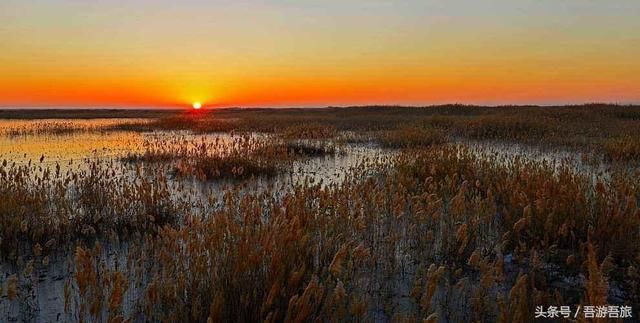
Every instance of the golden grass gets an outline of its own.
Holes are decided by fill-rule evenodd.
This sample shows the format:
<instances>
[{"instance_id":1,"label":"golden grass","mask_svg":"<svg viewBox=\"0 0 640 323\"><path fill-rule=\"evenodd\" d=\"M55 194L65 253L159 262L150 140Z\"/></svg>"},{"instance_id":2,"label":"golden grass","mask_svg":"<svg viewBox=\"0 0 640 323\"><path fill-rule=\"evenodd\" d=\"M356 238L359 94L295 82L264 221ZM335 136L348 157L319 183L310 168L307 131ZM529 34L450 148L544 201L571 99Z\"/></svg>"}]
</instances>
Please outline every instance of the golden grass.
<instances>
[{"instance_id":1,"label":"golden grass","mask_svg":"<svg viewBox=\"0 0 640 323\"><path fill-rule=\"evenodd\" d=\"M251 117L264 116L276 122L254 127L273 133L265 140L242 135L227 143L151 144L144 154L127 156L127 161L175 163L178 174L206 179L259 177L284 171L294 159L336 153L335 137L341 130L366 129L385 147L401 148L390 163L363 163L351 171L345 181L324 186L306 182L283 192L271 187L259 192L245 192L240 184L225 191L221 201L205 201L201 212L187 212L184 201L173 199L168 179L160 171L147 174L135 163L138 174L131 180L112 175L118 166L92 165L89 172L58 173L6 162L0 168L0 230L3 255L17 263L30 254L42 258L58 248L100 240L125 239L134 234L128 267L111 268L101 257L101 247L75 247L73 280L65 288L66 307L77 307L83 319L216 322L221 321L370 321L381 312L388 318L410 321L531 322L535 305L600 305L614 302L640 306L640 208L640 171L628 165L610 165L606 176L574 170L567 162L547 163L516 157L480 156L462 145L447 143L453 138L466 138L574 146L614 160L637 162L633 130L614 130L619 124L635 123L634 114L619 108L592 106L585 113L576 108L524 110L520 117L511 110L439 108L449 114L438 117L414 109L399 117L380 109L368 116L345 110L339 116L356 120L352 129L340 121L315 111L282 119L280 112L252 112ZM208 127L209 115L198 121L164 120L160 129L207 131L229 126L220 124ZM2 280L9 300L18 298L23 277L15 275ZM241 112L227 112L232 131L252 130ZM293 123L317 119L317 129L296 128ZM132 300L125 297L134 285L144 296ZM141 310L125 318L125 302ZM323 138L316 141L287 140L283 138ZM24 276L34 265L30 262L20 275ZM392 118L386 125L382 116Z\"/></svg>"},{"instance_id":2,"label":"golden grass","mask_svg":"<svg viewBox=\"0 0 640 323\"><path fill-rule=\"evenodd\" d=\"M632 161L636 161L640 160L640 142L637 137L628 136L623 136L606 140L603 145L604 155L611 160L616 161L621 161L625 162Z\"/></svg>"},{"instance_id":3,"label":"golden grass","mask_svg":"<svg viewBox=\"0 0 640 323\"><path fill-rule=\"evenodd\" d=\"M179 176L193 176L204 181L224 178L241 179L262 176L268 177L277 175L290 168L294 160L312 157L319 157L336 154L336 148L334 144L323 142L280 140L276 138L256 138L247 135L233 136L226 140L216 140L212 142L203 141L195 143L181 140L163 140L146 143L147 148L143 153L129 154L121 159L126 162L144 162L151 163L176 162L174 169Z\"/></svg>"},{"instance_id":4,"label":"golden grass","mask_svg":"<svg viewBox=\"0 0 640 323\"><path fill-rule=\"evenodd\" d=\"M414 311L399 313L406 318L438 318L459 321L465 317L491 321L525 322L531 319L533 305L560 297L568 302L603 302L606 290L605 272L616 273L620 282L635 279L626 268L637 268L640 234L625 229L639 226L639 211L635 202L640 194L634 178L614 176L609 183L593 182L588 178L570 171L516 159L508 166L475 156L462 147L440 146L400 154L391 168L384 165L374 166L380 173L375 178L361 175L372 166L363 166L344 184L324 188L299 186L280 200L273 200L270 192L250 195L228 192L224 207L205 219L193 218L182 228L162 227L157 239L145 239L156 265L147 273L153 277L147 291L147 319L176 321L193 320L285 321L370 319L371 298L379 293L393 299L392 290L383 286L405 266L395 255L400 251L426 270L423 275L408 276L414 283ZM582 274L590 279L581 296L568 288L547 288L556 278L541 268L552 263L564 275L575 276ZM458 295L472 304L473 312L459 304L451 295ZM504 256L512 257L509 271L505 272ZM596 253L596 249L609 251L608 258ZM579 261L566 262L568 253ZM500 292L500 286L508 287L509 293Z\"/></svg>"},{"instance_id":5,"label":"golden grass","mask_svg":"<svg viewBox=\"0 0 640 323\"><path fill-rule=\"evenodd\" d=\"M378 135L381 146L388 148L422 148L447 142L446 134L442 131L431 127L411 126L382 132Z\"/></svg>"},{"instance_id":6,"label":"golden grass","mask_svg":"<svg viewBox=\"0 0 640 323\"><path fill-rule=\"evenodd\" d=\"M334 137L337 133L335 126L316 124L297 124L288 126L282 130L282 134L285 138L294 139L321 139Z\"/></svg>"},{"instance_id":7,"label":"golden grass","mask_svg":"<svg viewBox=\"0 0 640 323\"><path fill-rule=\"evenodd\" d=\"M625 161L637 159L637 150L633 143L640 141L640 118L635 118L640 112L637 106L595 105L552 107L481 107L454 105L416 108L398 107L362 107L315 109L223 109L199 114L179 113L147 123L127 124L111 127L115 130L190 130L196 133L225 132L231 133L244 132L276 133L285 138L310 139L321 139L332 138L346 131L359 134L372 133L383 145L393 147L428 144L432 141L439 142L455 138L503 141L542 145L546 147L570 147L589 152L595 149L602 152L604 157ZM347 141L365 142L369 139L349 135Z\"/></svg>"},{"instance_id":8,"label":"golden grass","mask_svg":"<svg viewBox=\"0 0 640 323\"><path fill-rule=\"evenodd\" d=\"M36 255L43 250L50 251L58 245L84 237L93 239L99 231L103 235L112 231L123 233L150 230L154 224L162 224L174 221L180 207L180 201L173 202L168 198L170 194L166 177L162 174L139 174L128 180L114 176L115 168L104 168L92 161L88 172L54 172L48 169L4 163L0 168L0 246L4 256L14 258L27 250L35 250Z\"/></svg>"}]
</instances>

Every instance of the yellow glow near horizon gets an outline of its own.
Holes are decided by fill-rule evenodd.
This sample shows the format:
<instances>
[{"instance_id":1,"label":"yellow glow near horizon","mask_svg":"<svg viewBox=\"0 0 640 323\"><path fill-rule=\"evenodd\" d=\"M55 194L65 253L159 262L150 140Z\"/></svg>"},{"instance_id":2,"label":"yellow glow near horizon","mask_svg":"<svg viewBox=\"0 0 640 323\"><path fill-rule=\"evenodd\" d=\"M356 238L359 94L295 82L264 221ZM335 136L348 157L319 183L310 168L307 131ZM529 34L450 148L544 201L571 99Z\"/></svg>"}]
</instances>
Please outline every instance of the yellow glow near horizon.
<instances>
[{"instance_id":1,"label":"yellow glow near horizon","mask_svg":"<svg viewBox=\"0 0 640 323\"><path fill-rule=\"evenodd\" d=\"M433 0L382 1L330 0L319 5L307 0L293 1L208 1L186 0L178 2L145 0L97 1L52 0L33 2L18 0L2 0L0 4L0 106L63 106L184 107L197 102L206 102L208 107L241 106L307 106L385 104L429 104L454 103L499 104L610 102L640 102L640 37L639 0L599 1L565 0L560 3L550 0L494 0L490 5L476 0L439 1Z\"/></svg>"},{"instance_id":2,"label":"yellow glow near horizon","mask_svg":"<svg viewBox=\"0 0 640 323\"><path fill-rule=\"evenodd\" d=\"M193 108L197 110L201 109L202 105L200 102L194 102L193 104Z\"/></svg>"}]
</instances>

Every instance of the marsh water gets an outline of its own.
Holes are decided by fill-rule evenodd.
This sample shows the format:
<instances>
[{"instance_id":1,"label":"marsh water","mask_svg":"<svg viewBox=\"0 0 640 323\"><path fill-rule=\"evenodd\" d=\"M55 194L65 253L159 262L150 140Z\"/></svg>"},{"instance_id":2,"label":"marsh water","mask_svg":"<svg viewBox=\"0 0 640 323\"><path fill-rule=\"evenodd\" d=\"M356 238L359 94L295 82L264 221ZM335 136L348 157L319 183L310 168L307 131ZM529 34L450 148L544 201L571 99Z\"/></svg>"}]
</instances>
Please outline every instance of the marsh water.
<instances>
[{"instance_id":1,"label":"marsh water","mask_svg":"<svg viewBox=\"0 0 640 323\"><path fill-rule=\"evenodd\" d=\"M230 145L240 136L249 136L258 140L273 140L272 135L262 134L230 134L226 133L196 134L186 131L155 131L151 132L111 131L106 129L114 125L139 121L128 119L100 119L96 120L51 120L41 121L19 120L0 120L0 161L9 165L29 167L37 178L46 172L56 170L63 174L88 172L97 167L113 170L113 175L123 177L133 176L143 168L151 168L156 172L165 172L175 195L171 198L181 199L195 209L204 207L201 201L221 198L225 190L238 184L235 180L200 181L196 179L172 176L171 169L175 166L175 162L151 163L127 161L125 157L146 152L150 145L161 145L165 148L177 150L194 144L215 143L217 148ZM65 311L64 285L74 274L73 247L49 255L48 263L33 261L33 272L28 279L21 279L18 287L20 291L18 298L10 301L6 295L0 293L0 321L20 322L25 321L50 322L61 322L77 320L77 313ZM242 181L241 189L247 193L264 191L266 187L271 187L273 194L280 195L295 185L310 182L326 185L337 184L345 179L350 169L366 161L378 160L389 157L393 154L371 145L342 145L335 154L293 161L287 170L274 177L257 177ZM126 266L129 244L125 241L103 243L102 254L104 262L110 267ZM0 262L0 274L4 282L11 275L21 273L27 263L38 258L33 255L10 261ZM141 296L142 291L131 285L125 294L124 313L126 317L136 310L130 306L136 302L127 302Z\"/></svg>"},{"instance_id":2,"label":"marsh water","mask_svg":"<svg viewBox=\"0 0 640 323\"><path fill-rule=\"evenodd\" d=\"M51 120L41 121L19 120L0 120L0 162L30 167L38 174L59 168L61 173L89 171L93 167L113 169L115 176L128 177L145 168L152 168L166 173L175 192L174 198L181 198L195 209L206 207L199 201L221 197L226 189L238 184L235 180L200 181L193 178L173 177L170 170L175 166L171 161L163 163L133 163L126 160L127 156L143 153L159 142L166 146L184 147L197 143L223 142L216 147L224 147L226 143L231 144L240 136L249 136L257 140L269 141L275 139L273 134L237 134L221 133L197 134L186 131L163 131L143 132L107 130L112 126L141 120L121 119L99 119L95 120ZM33 261L33 272L28 279L21 279L19 298L10 301L6 294L0 293L0 321L18 322L25 321L52 322L77 321L77 312L65 310L65 283L70 282L74 272L73 247L49 255L48 262ZM244 181L241 188L248 193L264 191L267 186L277 197L295 185L311 182L327 185L338 184L349 176L351 169L366 162L390 163L395 151L380 148L375 143L359 143L340 143L336 154L295 160L287 170L274 177L267 178L257 177ZM463 142L479 155L494 156L498 160L508 160L515 155L531 160L558 163L569 159L577 172L592 166L574 158L570 152L546 152L515 145ZM104 242L101 257L109 267L116 268L128 265L130 245L129 241ZM16 260L0 262L0 274L4 281L12 274L21 274L27 262L41 259L31 255ZM124 296L124 317L141 310L133 305L136 299L144 296L140 286L131 283ZM400 293L406 294L407 286L399 284Z\"/></svg>"}]
</instances>

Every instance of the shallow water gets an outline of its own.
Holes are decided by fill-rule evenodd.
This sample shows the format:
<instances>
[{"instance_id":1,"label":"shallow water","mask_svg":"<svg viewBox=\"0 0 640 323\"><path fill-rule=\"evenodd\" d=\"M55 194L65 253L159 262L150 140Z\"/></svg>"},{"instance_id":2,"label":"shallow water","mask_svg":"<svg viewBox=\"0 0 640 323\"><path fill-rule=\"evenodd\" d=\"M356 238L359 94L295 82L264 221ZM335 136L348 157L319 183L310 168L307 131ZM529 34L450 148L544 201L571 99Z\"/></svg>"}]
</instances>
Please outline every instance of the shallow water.
<instances>
[{"instance_id":1,"label":"shallow water","mask_svg":"<svg viewBox=\"0 0 640 323\"><path fill-rule=\"evenodd\" d=\"M222 134L195 134L185 131L130 132L124 131L99 131L100 127L106 127L117 124L118 120L111 120L106 123L83 120L79 121L62 121L65 127L82 130L57 132L27 131L23 134L9 133L0 136L0 159L19 165L29 165L34 168L53 169L59 164L63 171L79 172L88 170L92 167L111 168L117 171L117 176L131 176L141 169L159 170L169 174L175 163L171 161L159 162L128 162L121 160L130 154L143 153L149 148L168 149L178 148L197 149L197 143L223 142L217 148L232 144L240 135ZM0 321L22 321L55 322L77 321L77 306L72 305L70 312L65 312L64 285L70 282L72 291L70 302L78 303L78 293L73 278L75 270L74 247L70 246L51 255L48 264L44 264L42 256L27 256L18 263L0 263L0 281L5 282L10 275L17 274L20 278L18 298L10 301L5 294L0 294ZM274 198L279 198L296 185L311 182L323 185L338 185L348 177L351 169L368 160L387 162L394 156L394 151L384 150L372 144L357 143L340 146L336 155L295 160L288 169L274 177L256 177L241 182L242 195L263 192L270 188ZM475 154L492 158L497 162L511 162L515 155L530 161L570 165L577 172L594 173L592 166L575 157L575 153L568 151L544 151L521 145L480 142L461 142ZM194 214L211 214L211 208L223 207L222 196L226 190L241 183L234 180L216 180L204 182L190 177L176 177L169 175L169 184L173 193L172 198L187 202ZM129 254L139 252L135 241L104 242L100 256L110 271L128 265ZM396 249L396 258L406 263L407 272L389 280L388 286L378 287L391 289L397 297L394 301L398 307L408 306L409 282L416 271L401 252ZM128 276L129 287L124 295L123 307L124 317L140 318L136 300L142 298L146 276L140 281ZM29 129L29 121L0 121L0 129ZM389 321L382 309L383 299L374 299L373 318L380 321ZM25 263L34 260L34 275L24 278ZM273 136L262 134L244 134L258 140L274 140ZM33 126L41 130L41 125L34 122Z\"/></svg>"},{"instance_id":2,"label":"shallow water","mask_svg":"<svg viewBox=\"0 0 640 323\"><path fill-rule=\"evenodd\" d=\"M218 142L217 148L232 144L240 136L227 134L195 134L185 131L157 131L153 132L101 131L100 129L132 120L108 120L0 121L0 161L6 160L8 164L25 165L31 168L36 176L40 176L48 169L53 171L59 166L62 173L69 172L74 173L91 171L93 167L113 169L116 176L132 177L140 169L151 168L169 174L175 163L171 161L161 163L127 162L122 159L131 154L141 154L150 148L171 149L176 148L197 149L197 144ZM77 287L72 280L75 269L73 246L49 255L49 262L44 265L42 256L29 255L15 263L0 263L0 278L4 282L13 274L20 276L18 297L10 302L5 293L0 298L0 321L15 321L60 322L77 320L77 313L72 310L65 314L64 283L71 283L73 294L70 301L77 302ZM374 145L342 145L335 155L294 160L289 169L274 177L258 177L242 181L242 194L263 192L270 186L275 198L279 198L296 185L308 182L324 185L338 184L346 179L351 169L366 161L389 159L394 152L381 150ZM232 180L201 181L188 177L174 177L169 175L169 184L174 194L172 198L187 202L193 213L208 214L211 207L221 207L223 192L239 182ZM110 269L126 265L130 246L127 242L104 243L101 256ZM124 317L134 317L137 310L133 305L143 295L133 278L129 276L129 287L124 296ZM244 134L252 138L260 140L274 140L269 135L257 134ZM25 264L33 260L33 275L24 276ZM75 130L48 132L45 127ZM218 203L211 203L212 198L217 199Z\"/></svg>"},{"instance_id":3,"label":"shallow water","mask_svg":"<svg viewBox=\"0 0 640 323\"><path fill-rule=\"evenodd\" d=\"M471 152L482 158L491 160L504 165L511 163L516 159L523 161L534 162L538 164L545 164L557 170L563 167L567 167L571 171L578 174L589 176L593 181L610 179L610 172L609 165L601 160L589 160L589 157L585 154L568 149L556 148L552 149L515 143L510 143L491 141L464 141L459 143L468 146Z\"/></svg>"}]
</instances>

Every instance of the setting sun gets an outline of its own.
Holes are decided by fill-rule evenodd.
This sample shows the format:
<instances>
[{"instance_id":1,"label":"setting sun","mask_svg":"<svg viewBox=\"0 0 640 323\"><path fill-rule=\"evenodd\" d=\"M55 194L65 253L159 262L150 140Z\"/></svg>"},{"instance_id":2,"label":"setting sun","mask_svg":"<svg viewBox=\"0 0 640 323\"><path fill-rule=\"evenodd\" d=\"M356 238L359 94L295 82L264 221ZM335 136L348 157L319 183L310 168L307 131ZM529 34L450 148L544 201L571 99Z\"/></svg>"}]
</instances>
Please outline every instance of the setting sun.
<instances>
[{"instance_id":1,"label":"setting sun","mask_svg":"<svg viewBox=\"0 0 640 323\"><path fill-rule=\"evenodd\" d=\"M193 104L193 108L197 110L201 109L202 105L200 102L194 102Z\"/></svg>"}]
</instances>

